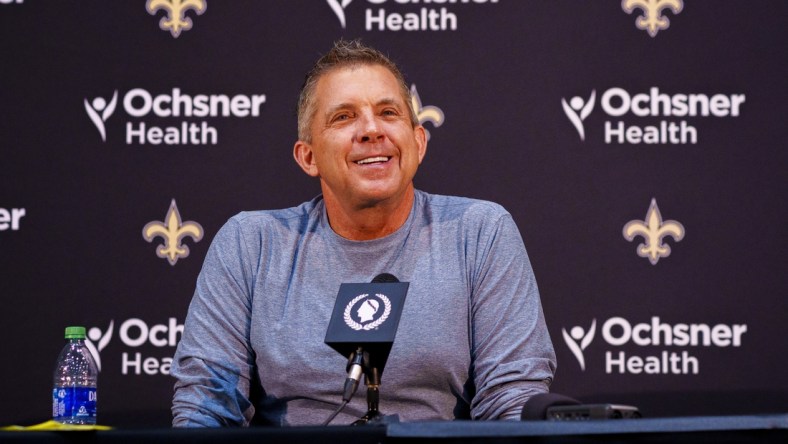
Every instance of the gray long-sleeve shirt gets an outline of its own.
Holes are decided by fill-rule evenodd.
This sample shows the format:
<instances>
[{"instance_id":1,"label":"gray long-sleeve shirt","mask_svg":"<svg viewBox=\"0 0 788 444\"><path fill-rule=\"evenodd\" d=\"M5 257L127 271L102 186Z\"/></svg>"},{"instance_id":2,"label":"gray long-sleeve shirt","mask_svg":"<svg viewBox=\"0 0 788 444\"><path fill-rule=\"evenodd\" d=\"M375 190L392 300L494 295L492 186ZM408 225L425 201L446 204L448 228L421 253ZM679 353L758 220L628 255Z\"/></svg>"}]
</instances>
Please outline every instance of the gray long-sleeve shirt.
<instances>
[{"instance_id":1,"label":"gray long-sleeve shirt","mask_svg":"<svg viewBox=\"0 0 788 444\"><path fill-rule=\"evenodd\" d=\"M340 403L347 359L323 343L339 285L345 282L365 282L385 271L410 284L397 334L382 377L380 408L384 414L396 414L404 421L464 418L485 419L516 418L528 397L547 391L555 369L555 355L544 320L537 285L519 232L510 215L498 204L463 198L433 195L418 191L407 223L390 236L370 241L350 241L335 234L329 225L321 197L293 208L273 211L246 212L235 216L218 232L205 259L171 371L177 379L173 404L174 426L248 425L256 412L265 422L281 425L321 424ZM365 396L360 392L332 424L348 424L367 412Z\"/></svg>"}]
</instances>

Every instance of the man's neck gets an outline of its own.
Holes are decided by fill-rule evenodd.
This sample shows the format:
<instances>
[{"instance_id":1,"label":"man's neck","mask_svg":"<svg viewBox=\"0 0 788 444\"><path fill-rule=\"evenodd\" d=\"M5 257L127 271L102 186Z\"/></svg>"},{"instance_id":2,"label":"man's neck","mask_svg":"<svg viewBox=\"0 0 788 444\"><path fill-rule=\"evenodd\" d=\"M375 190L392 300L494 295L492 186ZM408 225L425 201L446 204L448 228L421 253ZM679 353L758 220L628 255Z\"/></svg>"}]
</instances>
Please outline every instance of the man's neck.
<instances>
[{"instance_id":1,"label":"man's neck","mask_svg":"<svg viewBox=\"0 0 788 444\"><path fill-rule=\"evenodd\" d=\"M344 203L325 195L324 200L330 225L334 232L346 239L359 241L376 239L381 238L393 233L405 224L410 214L415 198L415 189L411 186L406 191L402 197L391 202L387 201L365 206L356 206Z\"/></svg>"}]
</instances>

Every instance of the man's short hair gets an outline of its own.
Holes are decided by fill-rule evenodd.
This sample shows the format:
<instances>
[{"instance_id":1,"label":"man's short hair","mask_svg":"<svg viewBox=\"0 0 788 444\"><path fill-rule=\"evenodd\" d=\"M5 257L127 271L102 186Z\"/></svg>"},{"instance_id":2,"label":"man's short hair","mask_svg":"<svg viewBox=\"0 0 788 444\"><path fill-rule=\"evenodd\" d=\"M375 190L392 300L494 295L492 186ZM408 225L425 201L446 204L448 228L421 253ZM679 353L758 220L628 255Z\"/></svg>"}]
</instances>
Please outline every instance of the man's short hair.
<instances>
[{"instance_id":1,"label":"man's short hair","mask_svg":"<svg viewBox=\"0 0 788 444\"><path fill-rule=\"evenodd\" d=\"M411 122L414 128L419 123L411 104L411 96L403 75L394 62L381 52L362 43L359 39L349 41L343 40L336 41L331 50L319 59L307 74L299 97L297 113L298 117L298 139L308 143L311 143L311 126L316 110L316 101L315 92L317 83L321 77L332 70L363 65L379 65L389 70L395 77L399 85L401 94L410 115Z\"/></svg>"}]
</instances>

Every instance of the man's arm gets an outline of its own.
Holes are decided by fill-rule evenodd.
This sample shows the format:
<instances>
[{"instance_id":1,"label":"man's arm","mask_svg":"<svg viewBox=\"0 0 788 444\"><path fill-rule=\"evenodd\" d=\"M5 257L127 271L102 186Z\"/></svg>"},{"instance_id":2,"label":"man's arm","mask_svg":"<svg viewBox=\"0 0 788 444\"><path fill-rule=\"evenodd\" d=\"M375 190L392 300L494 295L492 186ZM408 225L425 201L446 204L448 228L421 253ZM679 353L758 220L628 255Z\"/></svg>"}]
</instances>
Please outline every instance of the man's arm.
<instances>
[{"instance_id":1,"label":"man's arm","mask_svg":"<svg viewBox=\"0 0 788 444\"><path fill-rule=\"evenodd\" d=\"M173 401L173 427L208 427L248 425L255 409L249 399L250 380L254 372L254 355L249 342L251 307L251 285L253 273L251 267L256 261L243 260L248 254L238 222L232 219L217 233L210 248L197 281L195 293L189 308L183 335L174 358L171 373L177 379Z\"/></svg>"},{"instance_id":2,"label":"man's arm","mask_svg":"<svg viewBox=\"0 0 788 444\"><path fill-rule=\"evenodd\" d=\"M510 215L505 214L495 223L485 241L479 242L473 277L474 281L471 307L472 313L472 373L476 389L471 408L473 419L518 419L523 405L531 396L548 391L556 366L555 353L546 327L536 282L520 233Z\"/></svg>"}]
</instances>

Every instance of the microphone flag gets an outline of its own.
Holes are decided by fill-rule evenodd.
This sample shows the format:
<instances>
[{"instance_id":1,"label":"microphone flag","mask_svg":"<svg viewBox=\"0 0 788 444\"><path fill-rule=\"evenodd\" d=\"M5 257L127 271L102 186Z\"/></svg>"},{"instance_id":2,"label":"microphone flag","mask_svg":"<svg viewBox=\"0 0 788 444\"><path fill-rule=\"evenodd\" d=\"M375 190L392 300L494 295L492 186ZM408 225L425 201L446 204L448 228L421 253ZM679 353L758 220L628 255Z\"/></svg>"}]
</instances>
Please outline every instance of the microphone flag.
<instances>
[{"instance_id":1,"label":"microphone flag","mask_svg":"<svg viewBox=\"0 0 788 444\"><path fill-rule=\"evenodd\" d=\"M369 353L370 365L382 373L394 340L404 305L409 283L405 282L377 282L381 280L377 278L371 283L341 283L324 342L346 358L360 346Z\"/></svg>"}]
</instances>

